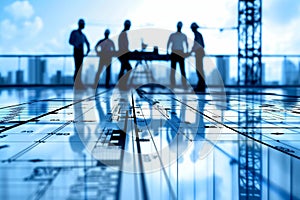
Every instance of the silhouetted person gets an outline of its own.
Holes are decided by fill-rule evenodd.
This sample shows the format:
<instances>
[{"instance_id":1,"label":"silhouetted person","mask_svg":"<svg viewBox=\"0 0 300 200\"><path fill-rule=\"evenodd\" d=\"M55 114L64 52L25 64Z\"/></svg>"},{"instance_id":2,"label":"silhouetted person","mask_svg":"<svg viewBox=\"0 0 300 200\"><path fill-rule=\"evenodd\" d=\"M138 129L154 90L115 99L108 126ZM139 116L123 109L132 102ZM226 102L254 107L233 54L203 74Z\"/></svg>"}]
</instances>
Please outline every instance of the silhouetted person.
<instances>
[{"instance_id":1,"label":"silhouetted person","mask_svg":"<svg viewBox=\"0 0 300 200\"><path fill-rule=\"evenodd\" d=\"M176 64L179 63L182 77L182 83L185 88L186 86L186 77L185 68L184 57L185 59L184 44L187 52L188 48L187 36L181 32L182 27L182 23L180 20L177 24L177 32L171 34L169 37L167 44L167 52L169 55L169 49L171 45L171 53L170 57L171 61L171 68L170 79L171 87L173 87L176 85L175 76Z\"/></svg>"},{"instance_id":2,"label":"silhouetted person","mask_svg":"<svg viewBox=\"0 0 300 200\"><path fill-rule=\"evenodd\" d=\"M119 60L121 63L121 67L118 79L120 80L123 75L124 75L125 71L125 70L130 71L132 68L129 62L129 60L128 56L130 52L129 51L129 43L127 33L131 26L131 24L130 20L125 20L124 24L124 28L120 35L119 36L118 40L119 52ZM124 78L123 79L120 84L120 86L125 87L127 83L127 81L129 77L129 73L126 73Z\"/></svg>"},{"instance_id":3,"label":"silhouetted person","mask_svg":"<svg viewBox=\"0 0 300 200\"><path fill-rule=\"evenodd\" d=\"M194 43L192 49L190 53L194 52L195 53L196 71L198 79L198 81L197 85L195 89L196 91L200 91L204 92L205 90L205 84L203 66L203 57L205 56L204 47L205 47L203 37L201 33L196 30L200 27L195 23L195 22L191 24L191 29L194 33L195 38L194 39Z\"/></svg>"},{"instance_id":4,"label":"silhouetted person","mask_svg":"<svg viewBox=\"0 0 300 200\"><path fill-rule=\"evenodd\" d=\"M82 32L85 26L85 23L83 19L80 19L78 22L78 29L72 31L69 39L69 43L74 47L74 53L73 53L75 64L74 82L75 84L75 79L77 78L76 84L75 87L78 88L82 89L85 87L84 86L81 79L81 75L82 69L81 67L83 62L84 54L84 42L87 46L87 50L86 54L87 56L90 51L90 45L86 37Z\"/></svg>"},{"instance_id":5,"label":"silhouetted person","mask_svg":"<svg viewBox=\"0 0 300 200\"><path fill-rule=\"evenodd\" d=\"M102 69L103 71L104 66L106 66L106 76L105 87L108 88L109 86L110 79L111 73L111 65L112 57L114 56L115 52L115 47L114 42L110 39L109 38L110 31L107 29L106 29L104 34L105 38L99 41L98 42L95 47L95 50L98 56L100 56L99 67L98 65L98 70L95 77L94 86L96 88L98 84L99 79Z\"/></svg>"}]
</instances>

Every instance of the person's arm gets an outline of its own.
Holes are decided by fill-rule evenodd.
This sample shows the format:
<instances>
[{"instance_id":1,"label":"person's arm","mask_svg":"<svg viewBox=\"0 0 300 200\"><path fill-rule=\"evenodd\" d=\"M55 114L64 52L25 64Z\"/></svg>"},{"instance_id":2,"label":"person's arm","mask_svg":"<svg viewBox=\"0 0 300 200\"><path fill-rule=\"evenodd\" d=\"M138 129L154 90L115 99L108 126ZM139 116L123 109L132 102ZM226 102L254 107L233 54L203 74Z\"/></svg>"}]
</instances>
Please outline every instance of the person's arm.
<instances>
[{"instance_id":1,"label":"person's arm","mask_svg":"<svg viewBox=\"0 0 300 200\"><path fill-rule=\"evenodd\" d=\"M187 36L185 36L185 40L186 48L186 52L188 52L189 51L188 46Z\"/></svg>"},{"instance_id":2,"label":"person's arm","mask_svg":"<svg viewBox=\"0 0 300 200\"><path fill-rule=\"evenodd\" d=\"M195 47L196 43L196 41L194 39L194 42L190 52L189 51L189 55L190 57L193 53L194 52L195 52L196 45Z\"/></svg>"},{"instance_id":3,"label":"person's arm","mask_svg":"<svg viewBox=\"0 0 300 200\"><path fill-rule=\"evenodd\" d=\"M86 37L83 38L85 38L85 42L87 49L85 56L86 54L86 56L90 53L91 49L90 48L90 44Z\"/></svg>"},{"instance_id":4,"label":"person's arm","mask_svg":"<svg viewBox=\"0 0 300 200\"><path fill-rule=\"evenodd\" d=\"M72 31L69 38L69 44L74 46L74 41L75 43L74 39L75 41L74 35L74 31Z\"/></svg>"},{"instance_id":5,"label":"person's arm","mask_svg":"<svg viewBox=\"0 0 300 200\"><path fill-rule=\"evenodd\" d=\"M100 45L101 40L100 42L99 40L95 46L95 51L98 56L99 56L100 51L98 49Z\"/></svg>"},{"instance_id":6,"label":"person's arm","mask_svg":"<svg viewBox=\"0 0 300 200\"><path fill-rule=\"evenodd\" d=\"M197 38L198 38L198 36L195 32L195 36L192 48L190 53L195 52L196 52L196 51L199 47L201 44L199 44L199 42Z\"/></svg>"},{"instance_id":7,"label":"person's arm","mask_svg":"<svg viewBox=\"0 0 300 200\"><path fill-rule=\"evenodd\" d=\"M202 44L203 49L205 46L202 34L201 35L201 39L203 46Z\"/></svg>"},{"instance_id":8,"label":"person's arm","mask_svg":"<svg viewBox=\"0 0 300 200\"><path fill-rule=\"evenodd\" d=\"M129 42L127 32L125 32L125 35L124 44L126 48L127 52L129 52Z\"/></svg>"},{"instance_id":9,"label":"person's arm","mask_svg":"<svg viewBox=\"0 0 300 200\"><path fill-rule=\"evenodd\" d=\"M114 56L116 55L116 51L114 42L112 41L110 42L112 43L111 50L111 52L112 50L111 55Z\"/></svg>"},{"instance_id":10,"label":"person's arm","mask_svg":"<svg viewBox=\"0 0 300 200\"><path fill-rule=\"evenodd\" d=\"M169 49L172 42L171 41L171 36L170 36L167 43L167 50L166 48L167 54L169 54Z\"/></svg>"},{"instance_id":11,"label":"person's arm","mask_svg":"<svg viewBox=\"0 0 300 200\"><path fill-rule=\"evenodd\" d=\"M86 40L87 50L86 56L87 54L88 56L88 54L90 51L90 45L88 41L89 40Z\"/></svg>"},{"instance_id":12,"label":"person's arm","mask_svg":"<svg viewBox=\"0 0 300 200\"><path fill-rule=\"evenodd\" d=\"M112 42L112 51L115 52L115 45L113 41Z\"/></svg>"},{"instance_id":13,"label":"person's arm","mask_svg":"<svg viewBox=\"0 0 300 200\"><path fill-rule=\"evenodd\" d=\"M90 51L90 44L85 36L85 42L87 46L87 50L86 57Z\"/></svg>"}]
</instances>

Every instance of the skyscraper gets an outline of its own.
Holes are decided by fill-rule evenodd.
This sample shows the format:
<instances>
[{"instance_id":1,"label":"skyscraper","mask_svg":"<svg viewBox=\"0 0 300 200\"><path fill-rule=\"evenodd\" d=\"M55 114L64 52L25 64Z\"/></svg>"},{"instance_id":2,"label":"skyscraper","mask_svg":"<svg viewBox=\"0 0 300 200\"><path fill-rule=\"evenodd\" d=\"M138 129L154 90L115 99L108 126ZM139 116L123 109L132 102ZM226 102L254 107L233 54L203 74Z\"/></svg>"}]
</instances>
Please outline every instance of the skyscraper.
<instances>
[{"instance_id":1,"label":"skyscraper","mask_svg":"<svg viewBox=\"0 0 300 200\"><path fill-rule=\"evenodd\" d=\"M283 61L282 66L282 84L285 85L293 85L298 84L298 70L296 66L292 61L285 58Z\"/></svg>"},{"instance_id":2,"label":"skyscraper","mask_svg":"<svg viewBox=\"0 0 300 200\"><path fill-rule=\"evenodd\" d=\"M0 74L0 84L4 84L4 79L1 75L1 72Z\"/></svg>"},{"instance_id":3,"label":"skyscraper","mask_svg":"<svg viewBox=\"0 0 300 200\"><path fill-rule=\"evenodd\" d=\"M230 84L230 79L229 70L230 72L229 65L229 57L225 56L218 56L216 61L217 67L221 76L223 80L224 85L229 84Z\"/></svg>"},{"instance_id":4,"label":"skyscraper","mask_svg":"<svg viewBox=\"0 0 300 200\"><path fill-rule=\"evenodd\" d=\"M31 84L45 84L46 71L46 60L42 59L39 57L35 57L33 58L29 58L28 65L28 83Z\"/></svg>"},{"instance_id":5,"label":"skyscraper","mask_svg":"<svg viewBox=\"0 0 300 200\"><path fill-rule=\"evenodd\" d=\"M55 75L52 76L50 82L52 84L62 84L62 74L61 70L57 70Z\"/></svg>"},{"instance_id":6,"label":"skyscraper","mask_svg":"<svg viewBox=\"0 0 300 200\"><path fill-rule=\"evenodd\" d=\"M12 84L13 82L12 78L13 79L12 71L9 71L7 74L6 80L6 84Z\"/></svg>"},{"instance_id":7,"label":"skyscraper","mask_svg":"<svg viewBox=\"0 0 300 200\"><path fill-rule=\"evenodd\" d=\"M24 84L24 71L22 70L17 70L16 73L16 84Z\"/></svg>"}]
</instances>

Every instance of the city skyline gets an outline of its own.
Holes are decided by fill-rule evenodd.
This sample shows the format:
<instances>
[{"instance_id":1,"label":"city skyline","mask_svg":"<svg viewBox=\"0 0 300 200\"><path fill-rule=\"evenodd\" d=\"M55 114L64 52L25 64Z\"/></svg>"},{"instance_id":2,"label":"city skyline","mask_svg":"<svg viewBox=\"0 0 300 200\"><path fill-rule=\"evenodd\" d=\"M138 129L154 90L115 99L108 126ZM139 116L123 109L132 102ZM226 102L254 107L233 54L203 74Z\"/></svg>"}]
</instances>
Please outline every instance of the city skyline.
<instances>
[{"instance_id":1,"label":"city skyline","mask_svg":"<svg viewBox=\"0 0 300 200\"><path fill-rule=\"evenodd\" d=\"M64 69L68 69L73 67L73 63L69 62L66 66L58 66L55 62L49 65L48 59L37 56L38 57L29 57L27 63L26 67L18 68L14 71L8 69L6 73L0 72L0 85L29 84L47 85L52 84L56 85L63 84L73 84L73 78L69 71L64 71ZM279 67L274 68L274 61L268 59L266 62L262 62L262 85L295 85L299 84L298 77L300 73L300 61L284 57L280 60L275 61L279 63ZM237 80L236 73L235 77L231 72L236 70L235 62L231 60L229 56L217 56L215 59L216 68L219 72L225 85L235 85ZM83 77L83 81L87 84L91 84L94 76L98 65L98 60L94 60L94 62L88 62L84 64ZM154 77L157 77L157 81L166 81L163 75L168 76L169 63L159 62L159 64L151 66ZM187 67L187 76L191 84L195 84L195 79L196 75L191 64L193 60L186 61ZM112 80L112 84L116 83L118 74L119 64L117 61L113 61ZM105 71L104 70L100 77L99 84L104 84ZM206 75L208 80L207 84L213 84L210 79L214 75L211 73ZM168 70L162 73L160 70Z\"/></svg>"}]
</instances>

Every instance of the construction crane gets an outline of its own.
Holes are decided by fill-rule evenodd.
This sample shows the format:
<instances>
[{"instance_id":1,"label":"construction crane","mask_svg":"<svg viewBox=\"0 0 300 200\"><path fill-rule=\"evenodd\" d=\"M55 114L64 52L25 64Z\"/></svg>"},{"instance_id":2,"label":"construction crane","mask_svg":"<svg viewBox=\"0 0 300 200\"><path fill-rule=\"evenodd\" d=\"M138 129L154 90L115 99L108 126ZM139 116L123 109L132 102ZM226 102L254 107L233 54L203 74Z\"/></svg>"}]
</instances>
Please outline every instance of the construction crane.
<instances>
[{"instance_id":1,"label":"construction crane","mask_svg":"<svg viewBox=\"0 0 300 200\"><path fill-rule=\"evenodd\" d=\"M238 5L238 86L246 86L261 85L262 76L261 63L261 51L262 21L261 15L262 11L262 0L239 0Z\"/></svg>"},{"instance_id":2,"label":"construction crane","mask_svg":"<svg viewBox=\"0 0 300 200\"><path fill-rule=\"evenodd\" d=\"M255 99L262 96L251 95L251 100L247 93L254 86L261 85L262 81L261 56L262 17L262 0L239 0L238 5L238 85L248 88L244 97L248 100L245 102L250 102L242 112L239 112L239 127L244 130L245 134L256 138L261 139L261 111L256 112L256 107L262 99ZM239 135L238 137L239 151L238 171L239 183L239 199L244 200L260 200L262 196L262 148L260 144L245 136Z\"/></svg>"}]
</instances>

